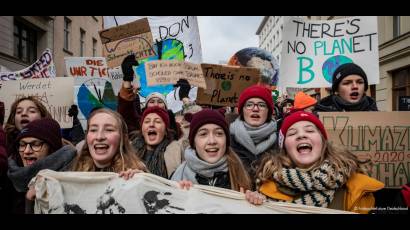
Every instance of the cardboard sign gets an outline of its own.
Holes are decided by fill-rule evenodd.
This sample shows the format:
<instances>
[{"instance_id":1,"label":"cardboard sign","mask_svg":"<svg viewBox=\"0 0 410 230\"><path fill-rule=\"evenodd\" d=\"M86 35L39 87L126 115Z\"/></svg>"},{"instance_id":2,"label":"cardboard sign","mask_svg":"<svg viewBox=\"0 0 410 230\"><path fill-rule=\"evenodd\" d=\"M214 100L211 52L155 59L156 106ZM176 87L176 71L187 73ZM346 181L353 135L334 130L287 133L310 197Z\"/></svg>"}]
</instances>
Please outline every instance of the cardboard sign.
<instances>
[{"instance_id":1,"label":"cardboard sign","mask_svg":"<svg viewBox=\"0 0 410 230\"><path fill-rule=\"evenodd\" d=\"M108 77L108 70L106 62L106 59L103 57L65 57L66 72L69 77Z\"/></svg>"},{"instance_id":2,"label":"cardboard sign","mask_svg":"<svg viewBox=\"0 0 410 230\"><path fill-rule=\"evenodd\" d=\"M138 173L126 181L116 173L108 172L57 172L50 170L41 170L34 181L36 196L34 213L51 214L148 214L190 214L245 213L254 214L258 213L275 214L331 213L342 213L346 214L350 212L290 203L276 202L268 200L261 205L251 205L245 198L245 194L235 191L221 188L195 184L188 190L178 188L178 183L149 173Z\"/></svg>"},{"instance_id":3,"label":"cardboard sign","mask_svg":"<svg viewBox=\"0 0 410 230\"><path fill-rule=\"evenodd\" d=\"M113 68L121 65L124 58L129 54L134 53L137 59L142 59L156 55L153 46L153 40L149 25L147 19L145 18L127 24L112 28L100 31L100 36L102 40L103 46L103 54L106 58L108 67Z\"/></svg>"},{"instance_id":4,"label":"cardboard sign","mask_svg":"<svg viewBox=\"0 0 410 230\"><path fill-rule=\"evenodd\" d=\"M154 41L162 41L168 39L175 39L183 43L184 49L185 60L190 62L199 64L202 63L202 53L199 30L198 25L198 20L196 16L104 16L104 27L109 28L115 26L117 23L120 24L126 23L135 20L143 18L148 18L149 23Z\"/></svg>"},{"instance_id":5,"label":"cardboard sign","mask_svg":"<svg viewBox=\"0 0 410 230\"><path fill-rule=\"evenodd\" d=\"M400 96L399 99L398 104L399 102L399 111L410 111L410 96Z\"/></svg>"},{"instance_id":6,"label":"cardboard sign","mask_svg":"<svg viewBox=\"0 0 410 230\"><path fill-rule=\"evenodd\" d=\"M154 61L146 62L145 65L148 86L166 84L175 84L180 79L186 79L190 84L206 89L206 85L204 77L202 72L201 65L192 63L175 60L163 60L159 61Z\"/></svg>"},{"instance_id":7,"label":"cardboard sign","mask_svg":"<svg viewBox=\"0 0 410 230\"><path fill-rule=\"evenodd\" d=\"M29 79L18 81L4 81L0 93L0 98L5 104L5 121L7 120L10 113L10 109L13 102L18 99L25 96L35 96L48 110L54 119L60 124L61 128L72 128L72 118L68 116L68 111L73 102L73 94L74 78L64 77L57 77L55 78L49 78Z\"/></svg>"},{"instance_id":8,"label":"cardboard sign","mask_svg":"<svg viewBox=\"0 0 410 230\"><path fill-rule=\"evenodd\" d=\"M331 87L332 81L332 76L337 67L343 64L352 62L361 66L367 75L369 84L379 84L379 64L377 18L377 16L358 16L335 20L317 21L304 20L294 17L285 17L283 31L283 46L281 56L281 67L280 71L281 77L278 84L282 87L310 88L325 87Z\"/></svg>"},{"instance_id":9,"label":"cardboard sign","mask_svg":"<svg viewBox=\"0 0 410 230\"><path fill-rule=\"evenodd\" d=\"M246 88L259 82L260 78L260 74L259 69L253 68L207 64L201 64L202 70L206 81L207 89L198 88L197 99L197 104L215 105L222 106L229 106L233 107L237 105L240 93Z\"/></svg>"},{"instance_id":10,"label":"cardboard sign","mask_svg":"<svg viewBox=\"0 0 410 230\"><path fill-rule=\"evenodd\" d=\"M9 80L17 80L33 78L46 78L55 77L56 75L55 65L54 64L51 50L50 49L46 49L38 59L36 62L35 62L30 66L22 70L14 72L6 72L0 73L0 80L4 81Z\"/></svg>"},{"instance_id":11,"label":"cardboard sign","mask_svg":"<svg viewBox=\"0 0 410 230\"><path fill-rule=\"evenodd\" d=\"M320 119L323 123L327 131L329 139L333 144L344 146L356 154L361 159L366 159L370 158L374 164L371 172L371 176L383 182L387 188L398 188L407 183L410 179L410 112L325 112L319 113Z\"/></svg>"}]
</instances>

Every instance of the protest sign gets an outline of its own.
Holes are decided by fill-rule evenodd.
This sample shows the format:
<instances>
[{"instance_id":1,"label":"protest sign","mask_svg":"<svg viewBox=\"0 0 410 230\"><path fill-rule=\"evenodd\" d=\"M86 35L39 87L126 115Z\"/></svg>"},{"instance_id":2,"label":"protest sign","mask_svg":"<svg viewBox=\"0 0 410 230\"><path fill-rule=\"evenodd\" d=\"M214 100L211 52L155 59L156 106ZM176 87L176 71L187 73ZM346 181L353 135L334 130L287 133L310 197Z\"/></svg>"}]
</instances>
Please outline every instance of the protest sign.
<instances>
[{"instance_id":1,"label":"protest sign","mask_svg":"<svg viewBox=\"0 0 410 230\"><path fill-rule=\"evenodd\" d=\"M297 204L267 201L260 205L253 205L245 200L245 194L231 190L203 185L194 185L188 190L179 189L177 183L152 174L142 173L135 174L132 178L126 181L115 173L107 172L57 172L49 170L43 170L38 173L34 183L36 196L34 212L38 214L65 214L132 214L194 214L241 213L264 213L268 214L293 213L303 214L308 213L336 213L345 214L349 212L316 207Z\"/></svg>"},{"instance_id":2,"label":"protest sign","mask_svg":"<svg viewBox=\"0 0 410 230\"><path fill-rule=\"evenodd\" d=\"M154 61L146 62L145 65L148 86L164 84L176 84L179 79L186 79L190 84L206 89L206 85L204 77L202 72L201 65L192 63L175 60L163 60L159 61Z\"/></svg>"},{"instance_id":3,"label":"protest sign","mask_svg":"<svg viewBox=\"0 0 410 230\"><path fill-rule=\"evenodd\" d=\"M20 81L4 81L0 93L0 98L5 104L5 120L7 120L10 113L10 109L13 102L18 99L25 96L34 96L45 106L55 120L59 123L62 128L72 128L72 118L68 116L68 111L73 102L73 94L74 78L57 77L55 78L48 78L28 79Z\"/></svg>"},{"instance_id":4,"label":"protest sign","mask_svg":"<svg viewBox=\"0 0 410 230\"><path fill-rule=\"evenodd\" d=\"M38 60L28 67L22 70L17 71L13 72L4 72L0 73L0 80L4 81L9 80L17 80L35 78L47 78L54 77L56 76L56 72L55 67L53 60L52 53L50 49L46 49L41 55L38 59Z\"/></svg>"},{"instance_id":5,"label":"protest sign","mask_svg":"<svg viewBox=\"0 0 410 230\"><path fill-rule=\"evenodd\" d=\"M169 39L174 39L179 41L183 44L185 60L194 63L198 64L202 62L202 52L199 33L197 17L195 16L104 16L104 27L109 28L117 25L117 23L121 25L122 24L127 23L131 21L147 17L148 19L154 41L161 41Z\"/></svg>"},{"instance_id":6,"label":"protest sign","mask_svg":"<svg viewBox=\"0 0 410 230\"><path fill-rule=\"evenodd\" d=\"M108 77L108 70L106 62L106 59L103 57L65 57L66 72L69 77Z\"/></svg>"},{"instance_id":7,"label":"protest sign","mask_svg":"<svg viewBox=\"0 0 410 230\"><path fill-rule=\"evenodd\" d=\"M129 54L134 53L137 59L142 59L150 57L156 55L155 51L153 47L153 40L149 25L147 19L145 18L113 28L103 30L99 32L103 45L103 54L106 58L108 67L113 68L121 65L124 58Z\"/></svg>"},{"instance_id":8,"label":"protest sign","mask_svg":"<svg viewBox=\"0 0 410 230\"><path fill-rule=\"evenodd\" d=\"M337 145L344 146L356 154L361 159L371 159L374 164L371 172L371 176L383 182L387 188L398 188L407 183L410 179L410 112L326 112L319 113L320 119L323 123L326 129L330 141Z\"/></svg>"},{"instance_id":9,"label":"protest sign","mask_svg":"<svg viewBox=\"0 0 410 230\"><path fill-rule=\"evenodd\" d=\"M318 21L312 21L294 17L285 17L283 31L283 46L281 56L281 77L278 84L282 87L311 88L322 87L331 87L333 73L339 65L352 62L357 64L363 68L367 76L369 84L379 84L379 64L378 43L377 16L358 16L334 20Z\"/></svg>"},{"instance_id":10,"label":"protest sign","mask_svg":"<svg viewBox=\"0 0 410 230\"><path fill-rule=\"evenodd\" d=\"M255 68L228 66L209 64L201 64L202 69L205 80L208 89L198 88L197 97L197 104L202 104L224 106L230 106L232 107L237 105L240 93L246 88L259 82L260 78L260 73L259 69Z\"/></svg>"}]
</instances>

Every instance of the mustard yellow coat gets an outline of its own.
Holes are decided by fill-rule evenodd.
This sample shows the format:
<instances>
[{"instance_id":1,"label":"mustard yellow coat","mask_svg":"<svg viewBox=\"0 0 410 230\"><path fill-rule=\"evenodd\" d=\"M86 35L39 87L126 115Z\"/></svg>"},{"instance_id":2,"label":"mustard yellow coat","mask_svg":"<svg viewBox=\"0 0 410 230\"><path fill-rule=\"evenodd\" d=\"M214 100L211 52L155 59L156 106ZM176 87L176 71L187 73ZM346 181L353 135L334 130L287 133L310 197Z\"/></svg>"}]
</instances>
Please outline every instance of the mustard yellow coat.
<instances>
[{"instance_id":1,"label":"mustard yellow coat","mask_svg":"<svg viewBox=\"0 0 410 230\"><path fill-rule=\"evenodd\" d=\"M343 210L348 211L364 214L367 214L373 208L375 203L375 199L372 193L378 191L384 187L383 183L375 179L363 174L355 173L349 179L346 184L346 191L344 195ZM269 197L278 200L290 202L294 200L294 197L285 194L279 191L274 181L269 181L261 185L259 191Z\"/></svg>"}]
</instances>

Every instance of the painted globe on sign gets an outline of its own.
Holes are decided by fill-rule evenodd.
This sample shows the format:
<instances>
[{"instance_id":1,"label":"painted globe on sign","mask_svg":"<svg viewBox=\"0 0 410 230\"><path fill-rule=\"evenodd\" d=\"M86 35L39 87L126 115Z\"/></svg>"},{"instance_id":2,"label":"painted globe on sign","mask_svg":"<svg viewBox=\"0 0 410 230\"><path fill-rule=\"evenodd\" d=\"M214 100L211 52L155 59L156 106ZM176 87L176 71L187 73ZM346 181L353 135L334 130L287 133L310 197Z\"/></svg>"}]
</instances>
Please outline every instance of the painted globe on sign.
<instances>
[{"instance_id":1,"label":"painted globe on sign","mask_svg":"<svg viewBox=\"0 0 410 230\"><path fill-rule=\"evenodd\" d=\"M332 84L332 77L334 72L340 65L353 62L350 58L342 55L336 55L338 56L333 56L327 59L322 66L322 73L325 80L331 84Z\"/></svg>"},{"instance_id":2,"label":"painted globe on sign","mask_svg":"<svg viewBox=\"0 0 410 230\"><path fill-rule=\"evenodd\" d=\"M272 54L263 49L255 47L248 47L250 48L245 48L237 52L232 56L228 62L228 65L233 65L238 66L259 68L261 73L261 83L273 86L277 86L279 75L279 65L276 59L272 55Z\"/></svg>"}]
</instances>

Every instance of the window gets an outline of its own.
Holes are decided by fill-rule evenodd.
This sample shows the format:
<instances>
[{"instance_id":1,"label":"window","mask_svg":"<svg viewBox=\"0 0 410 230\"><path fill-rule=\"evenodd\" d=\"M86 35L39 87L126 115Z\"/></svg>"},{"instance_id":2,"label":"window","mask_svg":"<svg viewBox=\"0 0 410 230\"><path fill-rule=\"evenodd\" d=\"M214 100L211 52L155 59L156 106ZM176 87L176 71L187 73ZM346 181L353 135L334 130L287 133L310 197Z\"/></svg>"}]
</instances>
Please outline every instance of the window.
<instances>
[{"instance_id":1,"label":"window","mask_svg":"<svg viewBox=\"0 0 410 230\"><path fill-rule=\"evenodd\" d=\"M97 53L97 40L94 38L92 39L93 43L93 57L96 57Z\"/></svg>"},{"instance_id":2,"label":"window","mask_svg":"<svg viewBox=\"0 0 410 230\"><path fill-rule=\"evenodd\" d=\"M84 56L85 46L85 32L84 30L80 28L80 56Z\"/></svg>"},{"instance_id":3,"label":"window","mask_svg":"<svg viewBox=\"0 0 410 230\"><path fill-rule=\"evenodd\" d=\"M14 27L14 56L22 61L26 63L33 63L37 58L37 31L27 26L20 22L16 21L15 20Z\"/></svg>"},{"instance_id":4,"label":"window","mask_svg":"<svg viewBox=\"0 0 410 230\"><path fill-rule=\"evenodd\" d=\"M71 30L71 20L66 17L64 17L64 49L68 51L69 49L70 32Z\"/></svg>"},{"instance_id":5,"label":"window","mask_svg":"<svg viewBox=\"0 0 410 230\"><path fill-rule=\"evenodd\" d=\"M398 110L399 98L401 96L409 96L410 94L410 67L408 67L404 69L401 69L392 73L393 81L393 110L396 111Z\"/></svg>"},{"instance_id":6,"label":"window","mask_svg":"<svg viewBox=\"0 0 410 230\"><path fill-rule=\"evenodd\" d=\"M400 16L393 16L393 38L396 38L400 36Z\"/></svg>"}]
</instances>

